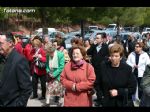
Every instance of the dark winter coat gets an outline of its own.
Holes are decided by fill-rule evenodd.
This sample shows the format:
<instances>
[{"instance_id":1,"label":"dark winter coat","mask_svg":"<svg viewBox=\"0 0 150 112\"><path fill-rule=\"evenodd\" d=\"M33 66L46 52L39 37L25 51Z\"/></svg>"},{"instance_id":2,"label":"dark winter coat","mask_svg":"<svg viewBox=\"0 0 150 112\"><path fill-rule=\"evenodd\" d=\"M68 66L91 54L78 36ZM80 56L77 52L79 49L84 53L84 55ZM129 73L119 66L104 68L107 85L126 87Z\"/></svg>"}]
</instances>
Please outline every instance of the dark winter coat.
<instances>
[{"instance_id":1,"label":"dark winter coat","mask_svg":"<svg viewBox=\"0 0 150 112\"><path fill-rule=\"evenodd\" d=\"M102 44L102 46L100 50L99 51L98 53L96 47L99 45L93 45L95 44L91 45L91 46L87 51L87 55L90 55L92 57L91 62L95 70L97 76L97 69L99 69L99 66L102 61L107 59L108 55L109 55L108 46L107 44Z\"/></svg>"},{"instance_id":2,"label":"dark winter coat","mask_svg":"<svg viewBox=\"0 0 150 112\"><path fill-rule=\"evenodd\" d=\"M97 80L97 83L101 92L102 92L103 97L102 101L102 105L105 107L122 107L126 105L127 99L126 100L127 95L126 94L128 90L128 101L131 101L132 103L132 95L135 93L136 89L136 84L137 84L135 76L132 73L132 68L128 65L125 63L120 63L119 67L113 67L111 66L111 62L107 61L103 61L100 66L100 72L99 76ZM118 92L118 96L114 97L111 96L109 90L113 90L111 89L116 89ZM129 106L133 106L133 102L132 104Z\"/></svg>"},{"instance_id":3,"label":"dark winter coat","mask_svg":"<svg viewBox=\"0 0 150 112\"><path fill-rule=\"evenodd\" d=\"M15 107L26 106L27 104L27 102L31 94L32 90L32 84L30 78L30 72L28 63L26 59L14 49L13 49L9 55L6 61L5 65L3 69L0 73L1 76L0 81L0 107Z\"/></svg>"}]
</instances>

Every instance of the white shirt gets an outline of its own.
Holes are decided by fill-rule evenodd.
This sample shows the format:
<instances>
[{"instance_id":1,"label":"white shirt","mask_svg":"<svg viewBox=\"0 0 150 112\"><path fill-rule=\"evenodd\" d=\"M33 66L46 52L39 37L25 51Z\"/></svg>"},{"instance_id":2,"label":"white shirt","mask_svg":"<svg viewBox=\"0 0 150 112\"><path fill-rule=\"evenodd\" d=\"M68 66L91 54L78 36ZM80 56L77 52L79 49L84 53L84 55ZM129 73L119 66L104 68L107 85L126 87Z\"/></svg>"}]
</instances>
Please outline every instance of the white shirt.
<instances>
[{"instance_id":1,"label":"white shirt","mask_svg":"<svg viewBox=\"0 0 150 112\"><path fill-rule=\"evenodd\" d=\"M96 49L98 53L101 48L101 45L98 45L96 48Z\"/></svg>"},{"instance_id":2,"label":"white shirt","mask_svg":"<svg viewBox=\"0 0 150 112\"><path fill-rule=\"evenodd\" d=\"M138 70L138 77L143 77L144 72L146 67L146 65L150 64L150 58L146 52L142 51L142 52L139 57ZM126 60L127 64L128 64L132 67L132 71L134 71L134 65L136 65L135 59L136 55L135 52L131 52L128 57L127 62Z\"/></svg>"}]
</instances>

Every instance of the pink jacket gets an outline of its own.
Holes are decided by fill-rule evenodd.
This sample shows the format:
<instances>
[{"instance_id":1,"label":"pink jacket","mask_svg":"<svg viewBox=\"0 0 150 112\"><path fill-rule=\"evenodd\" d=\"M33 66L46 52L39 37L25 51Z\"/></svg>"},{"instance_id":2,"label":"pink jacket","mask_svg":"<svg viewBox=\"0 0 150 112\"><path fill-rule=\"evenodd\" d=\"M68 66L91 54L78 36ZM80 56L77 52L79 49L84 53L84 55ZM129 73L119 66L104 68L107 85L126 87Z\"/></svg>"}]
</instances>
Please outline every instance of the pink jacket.
<instances>
[{"instance_id":1,"label":"pink jacket","mask_svg":"<svg viewBox=\"0 0 150 112\"><path fill-rule=\"evenodd\" d=\"M76 70L72 71L71 68L71 62L70 62L66 64L63 71L62 71L60 80L62 84L66 89L66 91L64 97L64 106L70 106L77 107L82 106L87 107L92 106L92 96L87 94L88 90L91 90L89 89L93 88L94 83L96 78L94 71L94 69L91 64L89 64L88 69L88 74L86 77L86 66L87 62L85 62L83 66L80 68ZM76 90L77 90L76 92L72 91L73 82L74 83L76 83ZM88 75L88 80L87 78Z\"/></svg>"}]
</instances>

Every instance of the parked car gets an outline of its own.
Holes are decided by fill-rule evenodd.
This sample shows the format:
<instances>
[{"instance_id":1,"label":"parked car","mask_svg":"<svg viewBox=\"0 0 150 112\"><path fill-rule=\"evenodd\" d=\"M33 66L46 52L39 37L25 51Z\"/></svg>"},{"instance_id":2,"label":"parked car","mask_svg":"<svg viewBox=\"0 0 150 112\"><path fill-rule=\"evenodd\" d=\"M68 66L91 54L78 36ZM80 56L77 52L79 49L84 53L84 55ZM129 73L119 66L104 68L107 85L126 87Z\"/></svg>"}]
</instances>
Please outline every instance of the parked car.
<instances>
[{"instance_id":1,"label":"parked car","mask_svg":"<svg viewBox=\"0 0 150 112\"><path fill-rule=\"evenodd\" d=\"M49 35L50 40L53 41L55 38L56 34L58 34L59 33L62 37L63 39L65 36L66 35L62 32L58 31L53 31L55 32L51 32Z\"/></svg>"},{"instance_id":2,"label":"parked car","mask_svg":"<svg viewBox=\"0 0 150 112\"><path fill-rule=\"evenodd\" d=\"M101 34L106 33L107 36L109 36L113 37L117 35L117 32L116 31L108 30L92 30L88 32L84 37L84 39L93 39L91 40L95 39L95 38L97 34Z\"/></svg>"},{"instance_id":3,"label":"parked car","mask_svg":"<svg viewBox=\"0 0 150 112\"><path fill-rule=\"evenodd\" d=\"M149 27L145 27L143 30L142 35L143 38L145 35L145 34L150 33L150 28Z\"/></svg>"},{"instance_id":4,"label":"parked car","mask_svg":"<svg viewBox=\"0 0 150 112\"><path fill-rule=\"evenodd\" d=\"M109 30L116 30L117 28L117 24L109 24L106 29Z\"/></svg>"},{"instance_id":5,"label":"parked car","mask_svg":"<svg viewBox=\"0 0 150 112\"><path fill-rule=\"evenodd\" d=\"M98 26L89 26L89 30L93 29L98 30Z\"/></svg>"},{"instance_id":6,"label":"parked car","mask_svg":"<svg viewBox=\"0 0 150 112\"><path fill-rule=\"evenodd\" d=\"M65 38L67 39L77 35L81 35L81 30L77 31L70 32L65 34L64 37Z\"/></svg>"},{"instance_id":7,"label":"parked car","mask_svg":"<svg viewBox=\"0 0 150 112\"><path fill-rule=\"evenodd\" d=\"M121 41L124 41L125 42L128 38L129 35L132 35L136 40L141 41L142 39L142 35L138 32L122 32L121 34L120 32Z\"/></svg>"},{"instance_id":8,"label":"parked car","mask_svg":"<svg viewBox=\"0 0 150 112\"><path fill-rule=\"evenodd\" d=\"M90 36L95 32L100 31L98 30L93 30L93 29L89 31L84 35L84 39L88 39L93 37ZM97 33L96 32L96 34L97 34Z\"/></svg>"},{"instance_id":9,"label":"parked car","mask_svg":"<svg viewBox=\"0 0 150 112\"><path fill-rule=\"evenodd\" d=\"M137 41L142 41L143 37L142 36L139 32L135 32L131 34L135 37L136 40L137 38Z\"/></svg>"},{"instance_id":10,"label":"parked car","mask_svg":"<svg viewBox=\"0 0 150 112\"><path fill-rule=\"evenodd\" d=\"M39 28L33 32L35 33L33 34L40 36L44 35L43 34L43 28ZM47 28L48 34L49 36L52 32L56 32L56 29L54 28Z\"/></svg>"},{"instance_id":11,"label":"parked car","mask_svg":"<svg viewBox=\"0 0 150 112\"><path fill-rule=\"evenodd\" d=\"M126 40L129 38L127 37L133 33L131 32L121 32L120 35L121 39L120 37L121 41L126 42Z\"/></svg>"},{"instance_id":12,"label":"parked car","mask_svg":"<svg viewBox=\"0 0 150 112\"><path fill-rule=\"evenodd\" d=\"M132 27L123 27L123 30L127 32L131 32L132 31Z\"/></svg>"}]
</instances>

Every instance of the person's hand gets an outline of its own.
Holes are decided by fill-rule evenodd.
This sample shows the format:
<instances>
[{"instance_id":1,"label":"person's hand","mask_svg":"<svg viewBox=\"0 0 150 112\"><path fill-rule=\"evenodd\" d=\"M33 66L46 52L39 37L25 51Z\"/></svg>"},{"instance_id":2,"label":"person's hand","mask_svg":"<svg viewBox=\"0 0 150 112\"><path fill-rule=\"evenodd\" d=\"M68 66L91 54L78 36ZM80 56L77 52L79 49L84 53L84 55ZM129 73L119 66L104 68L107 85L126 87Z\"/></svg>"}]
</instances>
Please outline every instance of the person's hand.
<instances>
[{"instance_id":1,"label":"person's hand","mask_svg":"<svg viewBox=\"0 0 150 112\"><path fill-rule=\"evenodd\" d=\"M118 91L115 89L113 89L109 91L111 96L114 97L118 95Z\"/></svg>"},{"instance_id":2,"label":"person's hand","mask_svg":"<svg viewBox=\"0 0 150 112\"><path fill-rule=\"evenodd\" d=\"M37 57L40 58L43 56L40 54L38 54Z\"/></svg>"},{"instance_id":3,"label":"person's hand","mask_svg":"<svg viewBox=\"0 0 150 112\"><path fill-rule=\"evenodd\" d=\"M32 58L37 58L38 56L38 54L36 54L32 56L34 57Z\"/></svg>"},{"instance_id":4,"label":"person's hand","mask_svg":"<svg viewBox=\"0 0 150 112\"><path fill-rule=\"evenodd\" d=\"M50 72L49 75L53 80L54 78L54 77Z\"/></svg>"},{"instance_id":5,"label":"person's hand","mask_svg":"<svg viewBox=\"0 0 150 112\"><path fill-rule=\"evenodd\" d=\"M138 65L134 65L134 68L138 68Z\"/></svg>"},{"instance_id":6,"label":"person's hand","mask_svg":"<svg viewBox=\"0 0 150 112\"><path fill-rule=\"evenodd\" d=\"M74 83L72 87L72 91L76 91L76 83Z\"/></svg>"}]
</instances>

